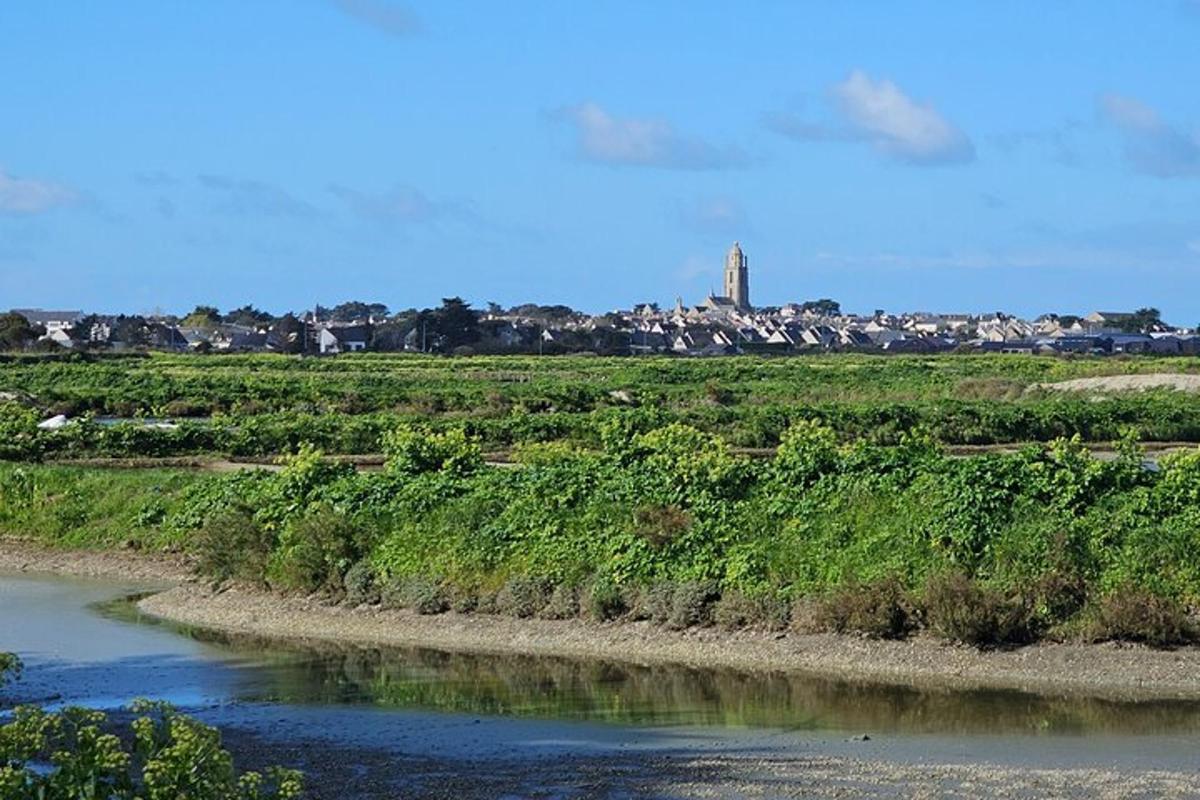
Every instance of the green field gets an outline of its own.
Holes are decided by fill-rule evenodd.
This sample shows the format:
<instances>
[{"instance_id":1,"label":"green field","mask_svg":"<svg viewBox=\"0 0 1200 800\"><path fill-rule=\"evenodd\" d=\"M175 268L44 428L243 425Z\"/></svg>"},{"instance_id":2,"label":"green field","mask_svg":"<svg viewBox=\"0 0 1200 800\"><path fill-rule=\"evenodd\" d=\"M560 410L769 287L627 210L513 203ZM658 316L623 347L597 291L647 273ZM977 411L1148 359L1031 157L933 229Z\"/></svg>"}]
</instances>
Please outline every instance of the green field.
<instances>
[{"instance_id":1,"label":"green field","mask_svg":"<svg viewBox=\"0 0 1200 800\"><path fill-rule=\"evenodd\" d=\"M895 444L905 432L920 430L947 444L988 444L1046 440L1078 434L1086 441L1113 441L1132 429L1144 441L1200 441L1200 396L1160 391L1098 397L1043 390L1038 384L1107 374L1200 371L1200 360L1189 358L1043 358L997 355L895 357L837 354L796 358L742 357L704 360L667 358L509 357L446 358L418 356L358 355L319 359L263 355L198 356L194 355L12 357L0 362L0 390L25 402L0 404L0 424L9 441L0 445L0 458L203 455L266 456L294 451L304 441L333 453L378 453L382 433L402 423L418 424L437 430L463 426L489 450L505 450L518 443L563 440L594 446L605 423L618 418L646 430L676 421L718 435L733 447L772 448L786 429L797 420L816 420L831 427L842 440ZM58 413L85 420L56 433L38 433L34 427L39 418ZM149 428L136 418L173 418L178 428ZM90 417L133 420L104 424L86 422Z\"/></svg>"},{"instance_id":2,"label":"green field","mask_svg":"<svg viewBox=\"0 0 1200 800\"><path fill-rule=\"evenodd\" d=\"M27 536L57 545L175 550L190 553L205 575L438 613L448 609L529 616L653 619L665 625L796 626L902 637L918 629L977 644L1017 643L1047 636L1177 643L1197 635L1191 612L1200 600L1200 454L1176 454L1147 470L1138 439L1200 440L1200 403L1190 394L1168 390L1093 398L1038 389L1036 383L1129 372L1187 372L1193 359L1068 360L996 356L677 359L361 357L313 360L266 357L151 357L16 359L0 364L1 388L17 396L5 405L0 454L17 463L74 457L293 453L281 471L251 470L221 475L170 469L117 470L21 463L0 466L0 534ZM87 419L86 414L214 415L168 429ZM385 468L367 473L323 457L328 452L382 452ZM1015 452L955 457L945 444L1030 441ZM47 433L35 421L54 410L85 414L84 421ZM502 447L516 464L510 469L488 468L484 454ZM1115 440L1111 461L1089 454L1084 440Z\"/></svg>"}]
</instances>

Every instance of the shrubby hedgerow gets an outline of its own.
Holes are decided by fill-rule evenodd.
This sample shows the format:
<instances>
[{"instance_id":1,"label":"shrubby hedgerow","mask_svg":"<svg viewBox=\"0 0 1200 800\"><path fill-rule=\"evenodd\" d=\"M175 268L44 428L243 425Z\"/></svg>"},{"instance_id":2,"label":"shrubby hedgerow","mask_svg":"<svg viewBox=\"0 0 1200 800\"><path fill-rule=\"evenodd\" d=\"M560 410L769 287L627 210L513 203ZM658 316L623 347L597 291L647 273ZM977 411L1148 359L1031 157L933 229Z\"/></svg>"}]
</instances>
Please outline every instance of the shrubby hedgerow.
<instances>
[{"instance_id":1,"label":"shrubby hedgerow","mask_svg":"<svg viewBox=\"0 0 1200 800\"><path fill-rule=\"evenodd\" d=\"M823 628L899 637L920 626L974 645L997 645L1083 630L1083 620L1102 620L1109 636L1159 642L1189 638L1192 627L1180 624L1169 637L1143 635L1144 624L1112 604L1123 587L1137 586L1183 616L1200 601L1200 457L1190 453L1164 459L1157 470L1144 469L1137 445L1126 438L1114 460L1095 459L1076 437L1007 454L961 457L947 455L926 430L906 432L894 446L841 442L829 427L802 421L785 432L774 459L755 459L737 454L720 437L677 422L650 428L613 417L593 447L527 447L514 468L485 468L477 439L467 432L407 426L388 434L389 460L382 471L357 473L304 448L278 472L257 471L198 477L157 499L158 518L139 535L194 551L214 579L246 578L291 591L350 592L361 603L380 593L397 604L431 613L449 608L558 617L570 612L602 620L627 615L679 627L712 623L778 625L781 609L804 597L813 601ZM0 512L3 528L63 539L62 527L44 515L54 502L35 485L62 472L40 467L0 468L0 496L20 499ZM1166 616L1155 612L1148 621L1161 629ZM86 494L78 505L88 527Z\"/></svg>"}]
</instances>

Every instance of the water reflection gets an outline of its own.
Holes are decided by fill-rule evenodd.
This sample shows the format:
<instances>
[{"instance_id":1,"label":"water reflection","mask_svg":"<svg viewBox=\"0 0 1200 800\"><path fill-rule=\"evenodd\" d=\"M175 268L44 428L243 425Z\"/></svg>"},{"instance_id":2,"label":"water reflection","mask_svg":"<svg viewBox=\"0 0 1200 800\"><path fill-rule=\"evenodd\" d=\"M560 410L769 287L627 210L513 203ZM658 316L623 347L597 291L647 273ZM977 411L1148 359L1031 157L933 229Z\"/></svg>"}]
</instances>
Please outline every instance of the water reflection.
<instances>
[{"instance_id":1,"label":"water reflection","mask_svg":"<svg viewBox=\"0 0 1200 800\"><path fill-rule=\"evenodd\" d=\"M274 641L169 626L180 633L222 651L254 676L238 683L239 699L300 704L361 704L477 714L595 720L635 724L669 725L673 724L930 733L1182 734L1200 732L1200 703L1171 701L1131 703L1075 698L1059 698L1008 691L933 691L874 685L792 674L753 674L730 670L578 660L538 656L452 653L418 648L370 648L346 645L282 645ZM144 623L131 602L123 601L103 605L105 615Z\"/></svg>"}]
</instances>

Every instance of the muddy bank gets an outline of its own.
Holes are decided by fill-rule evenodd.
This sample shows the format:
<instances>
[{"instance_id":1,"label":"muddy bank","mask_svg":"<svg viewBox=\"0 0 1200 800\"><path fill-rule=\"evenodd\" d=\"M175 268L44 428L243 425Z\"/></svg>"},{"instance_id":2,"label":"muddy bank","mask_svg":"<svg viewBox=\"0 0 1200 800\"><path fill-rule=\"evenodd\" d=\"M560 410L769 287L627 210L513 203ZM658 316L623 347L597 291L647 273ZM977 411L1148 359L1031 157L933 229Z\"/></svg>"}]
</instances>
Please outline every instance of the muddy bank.
<instances>
[{"instance_id":1,"label":"muddy bank","mask_svg":"<svg viewBox=\"0 0 1200 800\"><path fill-rule=\"evenodd\" d=\"M699 753L672 749L651 753L617 751L593 755L558 755L551 759L462 759L398 753L390 749L341 746L322 742L282 742L235 729L227 731L226 739L240 766L262 768L273 763L287 763L305 771L307 795L315 800L355 797L364 800L390 800L395 797L455 800L553 796L562 800L645 797L666 798L850 798L963 797L1000 798L1135 798L1200 796L1200 774L1184 768L1161 769L1088 763L1062 767L1027 763L946 763L931 754L917 761L872 743L791 742L787 748L738 745Z\"/></svg>"},{"instance_id":2,"label":"muddy bank","mask_svg":"<svg viewBox=\"0 0 1200 800\"><path fill-rule=\"evenodd\" d=\"M117 578L172 586L139 602L142 612L178 623L222 632L298 641L324 641L376 646L424 647L451 652L508 653L736 669L751 672L794 672L931 689L1009 689L1046 694L1121 699L1200 699L1200 647L1165 651L1126 645L1088 645L1045 643L1011 650L985 652L921 637L899 642L870 640L849 636L698 629L674 632L647 622L594 623L578 620L521 620L499 616L447 613L433 617L369 607L350 609L312 598L288 597L237 587L216 591L191 577L185 560L177 556L124 552L46 550L32 544L0 540L0 571Z\"/></svg>"},{"instance_id":3,"label":"muddy bank","mask_svg":"<svg viewBox=\"0 0 1200 800\"><path fill-rule=\"evenodd\" d=\"M433 616L374 608L347 609L309 598L289 598L237 588L214 592L203 585L182 585L140 601L143 612L180 623L228 632L300 640L323 640L360 644L426 647L454 652L517 653L587 659L613 659L639 663L670 663L701 667L722 667L755 672L797 672L931 688L1000 688L1043 693L1129 699L1200 699L1200 648L1165 651L1132 646L1045 643L1012 650L985 652L921 637L899 642L870 640L850 636L695 629L675 633L648 622L592 623L578 620L554 621L449 613Z\"/></svg>"},{"instance_id":4,"label":"muddy bank","mask_svg":"<svg viewBox=\"0 0 1200 800\"><path fill-rule=\"evenodd\" d=\"M119 580L166 586L184 583L194 580L190 562L183 555L160 553L148 553L129 550L73 550L49 548L23 540L0 537L0 572L42 574Z\"/></svg>"}]
</instances>

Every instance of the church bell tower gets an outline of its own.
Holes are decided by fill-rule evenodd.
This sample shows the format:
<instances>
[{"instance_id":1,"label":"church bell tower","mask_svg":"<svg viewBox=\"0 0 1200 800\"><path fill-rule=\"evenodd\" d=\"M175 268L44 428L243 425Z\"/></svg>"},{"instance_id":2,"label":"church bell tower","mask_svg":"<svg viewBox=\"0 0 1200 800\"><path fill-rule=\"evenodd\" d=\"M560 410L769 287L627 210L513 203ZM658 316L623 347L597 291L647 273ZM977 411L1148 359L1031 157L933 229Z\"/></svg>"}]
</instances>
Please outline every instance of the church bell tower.
<instances>
[{"instance_id":1,"label":"church bell tower","mask_svg":"<svg viewBox=\"0 0 1200 800\"><path fill-rule=\"evenodd\" d=\"M739 310L750 310L748 279L748 260L736 241L728 252L726 257L724 275L724 295L733 301Z\"/></svg>"}]
</instances>

